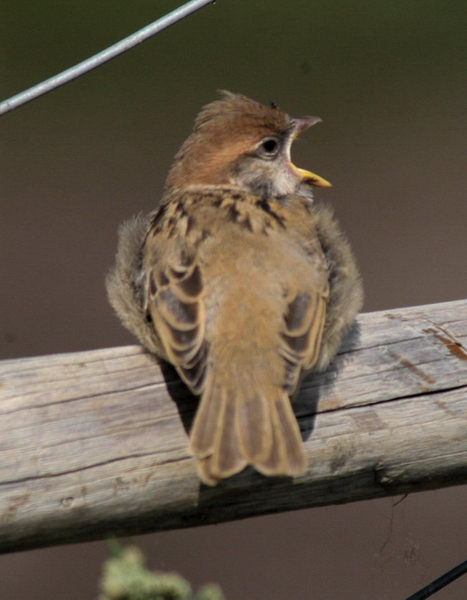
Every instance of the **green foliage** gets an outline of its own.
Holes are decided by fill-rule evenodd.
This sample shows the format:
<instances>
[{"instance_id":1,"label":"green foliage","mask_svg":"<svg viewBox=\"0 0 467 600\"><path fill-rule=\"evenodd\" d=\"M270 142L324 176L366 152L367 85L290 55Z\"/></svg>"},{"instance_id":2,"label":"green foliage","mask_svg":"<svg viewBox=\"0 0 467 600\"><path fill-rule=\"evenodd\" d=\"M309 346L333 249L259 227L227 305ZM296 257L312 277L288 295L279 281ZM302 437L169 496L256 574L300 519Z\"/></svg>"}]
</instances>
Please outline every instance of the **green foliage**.
<instances>
[{"instance_id":1,"label":"green foliage","mask_svg":"<svg viewBox=\"0 0 467 600\"><path fill-rule=\"evenodd\" d=\"M135 546L123 546L114 540L110 549L112 556L104 565L103 574L100 586L101 592L98 600L226 600L221 590L216 584L209 584L203 587L194 595L188 582L176 573L151 572L147 570L143 554L140 549Z\"/></svg>"}]
</instances>

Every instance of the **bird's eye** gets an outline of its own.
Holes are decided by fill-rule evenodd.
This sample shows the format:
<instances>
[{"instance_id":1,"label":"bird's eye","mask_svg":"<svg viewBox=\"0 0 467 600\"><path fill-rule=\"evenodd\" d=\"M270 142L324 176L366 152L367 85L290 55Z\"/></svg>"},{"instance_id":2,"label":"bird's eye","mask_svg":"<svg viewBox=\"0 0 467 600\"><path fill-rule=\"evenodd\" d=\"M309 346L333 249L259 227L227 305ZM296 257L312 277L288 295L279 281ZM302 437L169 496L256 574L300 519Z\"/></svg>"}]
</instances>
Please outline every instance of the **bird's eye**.
<instances>
[{"instance_id":1,"label":"bird's eye","mask_svg":"<svg viewBox=\"0 0 467 600\"><path fill-rule=\"evenodd\" d=\"M258 149L261 156L268 158L274 158L277 154L279 150L280 146L278 138L273 137L268 137L263 139Z\"/></svg>"}]
</instances>

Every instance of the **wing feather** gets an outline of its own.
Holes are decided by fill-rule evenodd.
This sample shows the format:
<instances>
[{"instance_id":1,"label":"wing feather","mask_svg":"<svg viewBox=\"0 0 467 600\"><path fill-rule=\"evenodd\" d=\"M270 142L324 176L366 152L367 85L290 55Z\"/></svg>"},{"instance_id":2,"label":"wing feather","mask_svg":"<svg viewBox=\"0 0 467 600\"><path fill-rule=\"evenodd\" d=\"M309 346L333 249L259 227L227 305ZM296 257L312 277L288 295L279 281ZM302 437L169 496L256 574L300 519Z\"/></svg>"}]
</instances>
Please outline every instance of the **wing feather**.
<instances>
[{"instance_id":1,"label":"wing feather","mask_svg":"<svg viewBox=\"0 0 467 600\"><path fill-rule=\"evenodd\" d=\"M146 310L160 339L168 359L176 368L181 377L194 394L199 394L203 390L205 380L208 350L205 338L205 311L203 295L203 284L201 272L194 249L188 249L182 240L178 240L175 251L163 260L159 258L147 264L145 289L146 295Z\"/></svg>"},{"instance_id":2,"label":"wing feather","mask_svg":"<svg viewBox=\"0 0 467 600\"><path fill-rule=\"evenodd\" d=\"M293 394L297 387L302 370L308 370L314 367L318 359L321 347L322 336L325 322L327 291L327 285L320 288L296 294L288 305L284 318L284 330L281 335L281 341L280 352L283 358L285 367L284 374L284 388L289 394Z\"/></svg>"}]
</instances>

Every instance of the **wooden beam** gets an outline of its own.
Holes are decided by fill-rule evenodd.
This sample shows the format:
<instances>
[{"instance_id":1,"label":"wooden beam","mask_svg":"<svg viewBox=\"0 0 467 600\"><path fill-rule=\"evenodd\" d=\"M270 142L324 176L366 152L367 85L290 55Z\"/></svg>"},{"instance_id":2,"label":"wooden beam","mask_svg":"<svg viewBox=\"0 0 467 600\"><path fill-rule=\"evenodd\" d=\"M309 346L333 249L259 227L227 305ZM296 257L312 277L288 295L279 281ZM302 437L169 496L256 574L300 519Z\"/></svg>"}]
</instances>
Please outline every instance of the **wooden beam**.
<instances>
[{"instance_id":1,"label":"wooden beam","mask_svg":"<svg viewBox=\"0 0 467 600\"><path fill-rule=\"evenodd\" d=\"M295 404L309 459L308 473L297 480L264 478L250 469L212 489L199 484L194 460L187 453L187 435L196 402L168 367L162 370L153 358L137 346L5 361L0 364L0 552L95 539L111 535L131 534L214 523L280 511L401 494L467 483L467 300L448 303L363 314L329 370L304 382Z\"/></svg>"}]
</instances>

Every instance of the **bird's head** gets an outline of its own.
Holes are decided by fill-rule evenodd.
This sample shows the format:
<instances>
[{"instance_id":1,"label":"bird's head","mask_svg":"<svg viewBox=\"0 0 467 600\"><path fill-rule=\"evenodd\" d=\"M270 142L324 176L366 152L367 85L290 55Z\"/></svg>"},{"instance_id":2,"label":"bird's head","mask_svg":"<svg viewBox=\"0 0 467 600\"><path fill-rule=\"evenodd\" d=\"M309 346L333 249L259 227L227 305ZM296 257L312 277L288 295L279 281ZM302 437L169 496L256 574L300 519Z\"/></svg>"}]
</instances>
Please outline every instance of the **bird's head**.
<instances>
[{"instance_id":1,"label":"bird's head","mask_svg":"<svg viewBox=\"0 0 467 600\"><path fill-rule=\"evenodd\" d=\"M196 119L194 130L176 156L166 182L166 190L185 188L194 185L234 185L257 195L266 195L270 197L280 197L290 194L297 194L312 198L311 186L330 187L330 183L314 173L298 168L292 163L290 153L292 142L300 133L321 120L317 116L291 117L275 105L265 106L242 95L222 91L222 99L212 102L203 108Z\"/></svg>"}]
</instances>

